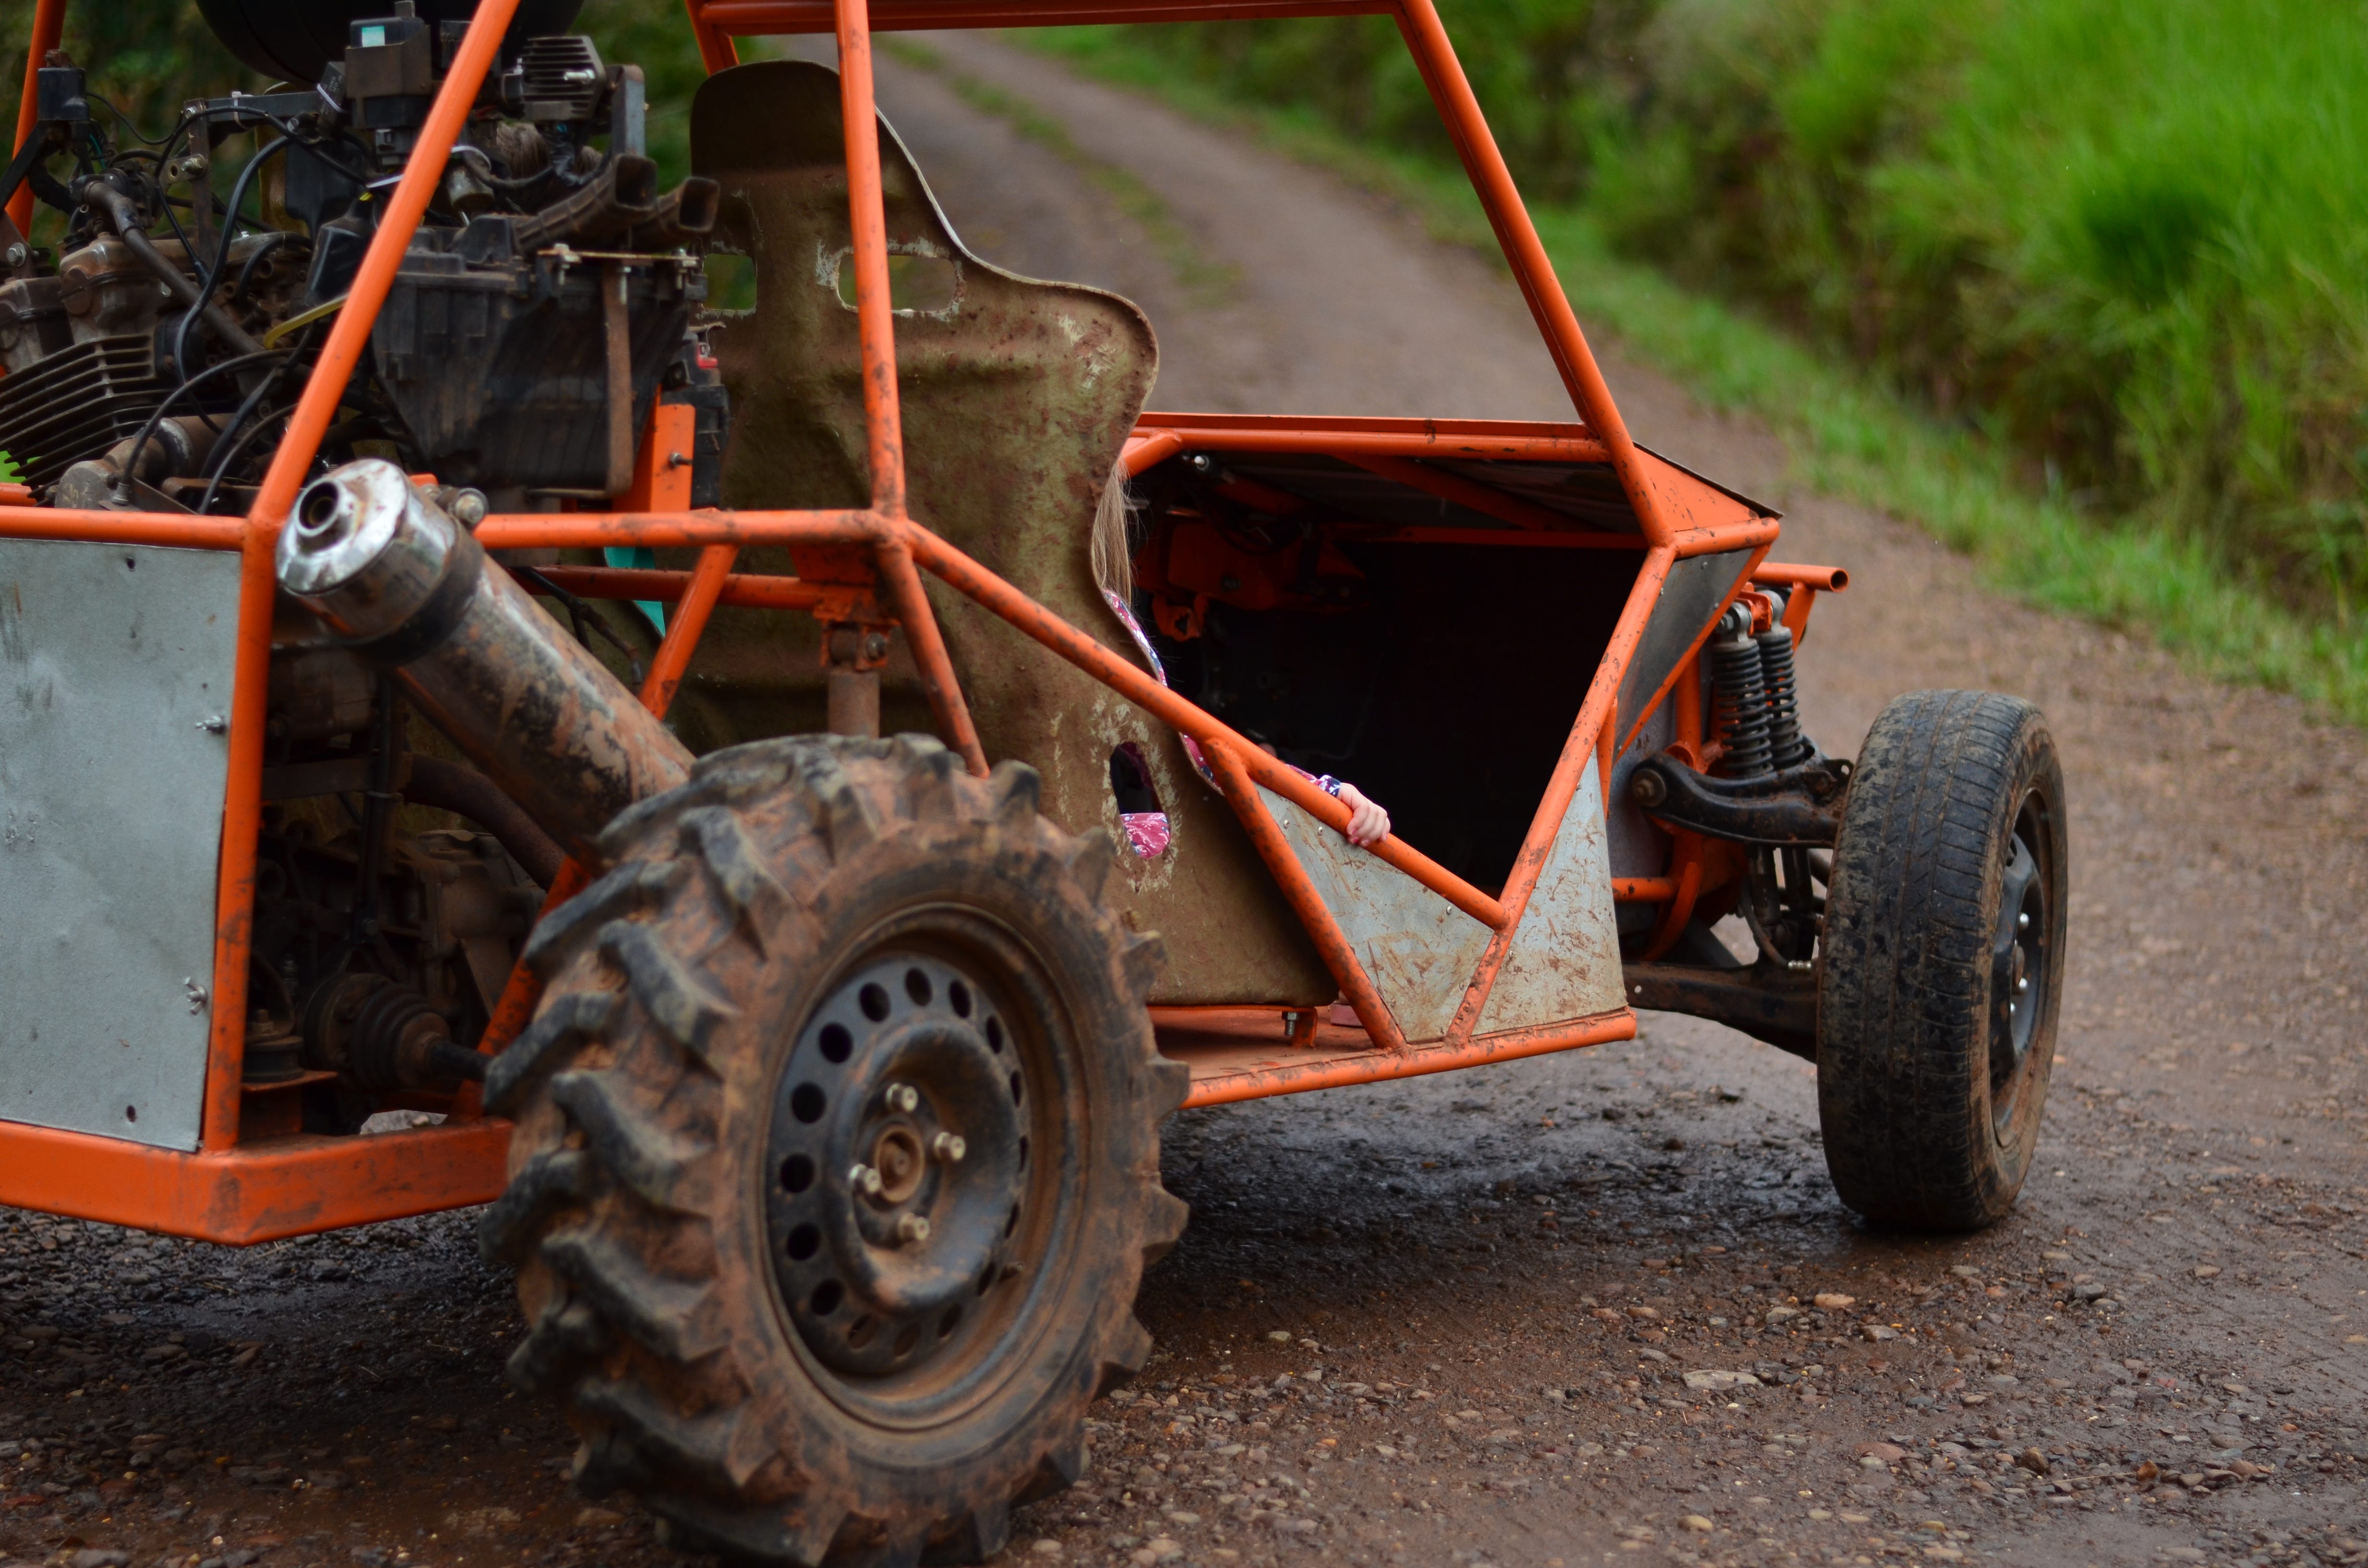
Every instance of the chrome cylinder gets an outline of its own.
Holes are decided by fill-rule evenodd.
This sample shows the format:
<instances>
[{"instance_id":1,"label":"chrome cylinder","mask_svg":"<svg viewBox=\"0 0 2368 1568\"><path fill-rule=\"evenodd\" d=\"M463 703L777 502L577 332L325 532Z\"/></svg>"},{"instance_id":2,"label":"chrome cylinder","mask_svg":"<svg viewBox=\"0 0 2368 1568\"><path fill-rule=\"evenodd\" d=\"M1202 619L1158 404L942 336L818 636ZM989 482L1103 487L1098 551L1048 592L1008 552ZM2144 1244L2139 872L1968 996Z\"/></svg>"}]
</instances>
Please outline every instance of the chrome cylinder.
<instances>
[{"instance_id":1,"label":"chrome cylinder","mask_svg":"<svg viewBox=\"0 0 2368 1568\"><path fill-rule=\"evenodd\" d=\"M624 807L686 781L692 758L687 748L594 656L548 617L449 515L413 487L394 463L368 459L341 466L302 490L277 546L277 579L365 661L391 670L428 719L577 859L597 868L596 835Z\"/></svg>"}]
</instances>

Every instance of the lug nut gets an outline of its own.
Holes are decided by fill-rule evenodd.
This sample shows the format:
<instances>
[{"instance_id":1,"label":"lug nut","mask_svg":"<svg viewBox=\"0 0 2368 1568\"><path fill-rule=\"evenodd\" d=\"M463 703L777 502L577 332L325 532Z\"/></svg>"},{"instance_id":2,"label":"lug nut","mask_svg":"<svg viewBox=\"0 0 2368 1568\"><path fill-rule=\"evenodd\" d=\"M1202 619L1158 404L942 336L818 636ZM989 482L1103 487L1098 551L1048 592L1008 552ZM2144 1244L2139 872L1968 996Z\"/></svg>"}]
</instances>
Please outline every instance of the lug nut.
<instances>
[{"instance_id":1,"label":"lug nut","mask_svg":"<svg viewBox=\"0 0 2368 1568\"><path fill-rule=\"evenodd\" d=\"M931 1229L930 1223L927 1219L915 1215L908 1214L898 1217L894 1232L899 1244L917 1244L928 1241Z\"/></svg>"},{"instance_id":2,"label":"lug nut","mask_svg":"<svg viewBox=\"0 0 2368 1568\"><path fill-rule=\"evenodd\" d=\"M890 1085L884 1094L884 1099L889 1110L909 1114L918 1109L919 1098L916 1090L908 1085Z\"/></svg>"},{"instance_id":3,"label":"lug nut","mask_svg":"<svg viewBox=\"0 0 2368 1568\"><path fill-rule=\"evenodd\" d=\"M958 1164L966 1156L966 1141L960 1136L941 1131L935 1135L930 1143L930 1150L933 1155L945 1164Z\"/></svg>"},{"instance_id":4,"label":"lug nut","mask_svg":"<svg viewBox=\"0 0 2368 1568\"><path fill-rule=\"evenodd\" d=\"M882 1180L879 1172L871 1167L859 1163L851 1167L848 1176L849 1184L855 1190L867 1196L877 1196L882 1189Z\"/></svg>"}]
</instances>

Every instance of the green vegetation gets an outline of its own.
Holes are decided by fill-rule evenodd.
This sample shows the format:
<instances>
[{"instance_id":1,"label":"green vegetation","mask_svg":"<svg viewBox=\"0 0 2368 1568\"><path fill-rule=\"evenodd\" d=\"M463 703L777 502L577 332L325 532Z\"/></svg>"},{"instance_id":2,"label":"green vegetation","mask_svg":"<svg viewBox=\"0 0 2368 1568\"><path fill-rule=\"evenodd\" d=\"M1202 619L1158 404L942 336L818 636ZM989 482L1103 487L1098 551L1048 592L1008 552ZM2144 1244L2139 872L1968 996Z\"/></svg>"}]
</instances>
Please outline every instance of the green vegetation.
<instances>
[{"instance_id":1,"label":"green vegetation","mask_svg":"<svg viewBox=\"0 0 2368 1568\"><path fill-rule=\"evenodd\" d=\"M1993 0L1952 9L1874 0L1494 3L1446 15L1575 304L1719 406L1754 413L1792 438L1803 481L1918 520L2040 602L2137 629L2223 674L2298 692L2368 721L2368 634L2356 611L2368 585L2368 240L2341 221L2368 211L2368 170L2350 166L2349 99L2368 46L2313 9L2275 0L2240 15L2217 0L2157 12L2115 0ZM1021 37L1080 65L1262 133L1417 204L1447 233L1489 243L1393 28L1353 19L1198 28L1082 28Z\"/></svg>"}]
</instances>

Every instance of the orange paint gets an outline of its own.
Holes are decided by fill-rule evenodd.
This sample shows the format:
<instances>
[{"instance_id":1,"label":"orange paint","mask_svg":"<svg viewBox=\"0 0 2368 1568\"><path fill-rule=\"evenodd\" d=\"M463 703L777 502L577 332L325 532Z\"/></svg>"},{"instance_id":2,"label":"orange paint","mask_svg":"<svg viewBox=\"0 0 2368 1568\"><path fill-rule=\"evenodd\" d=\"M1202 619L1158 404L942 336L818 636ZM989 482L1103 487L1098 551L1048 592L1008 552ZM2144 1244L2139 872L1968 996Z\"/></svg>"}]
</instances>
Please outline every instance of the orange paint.
<instances>
[{"instance_id":1,"label":"orange paint","mask_svg":"<svg viewBox=\"0 0 2368 1568\"><path fill-rule=\"evenodd\" d=\"M1274 1060L1269 1051L1217 1054L1205 1075L1190 1047L1169 1052L1195 1071L1184 1107L1194 1108L1394 1080L1505 1062L1635 1038L1634 1013L1623 1007L1615 1013L1544 1027L1490 1035L1469 1040L1394 1050L1347 1051L1309 1061Z\"/></svg>"},{"instance_id":2,"label":"orange paint","mask_svg":"<svg viewBox=\"0 0 2368 1568\"><path fill-rule=\"evenodd\" d=\"M146 514L44 508L28 505L0 507L0 537L233 551L242 548L246 526L237 518L196 517L184 514Z\"/></svg>"},{"instance_id":3,"label":"orange paint","mask_svg":"<svg viewBox=\"0 0 2368 1568\"><path fill-rule=\"evenodd\" d=\"M648 670L641 694L643 704L662 717L677 692L689 665L738 555L737 547L723 545L704 549L686 590L668 621L666 631Z\"/></svg>"},{"instance_id":4,"label":"orange paint","mask_svg":"<svg viewBox=\"0 0 2368 1568\"><path fill-rule=\"evenodd\" d=\"M721 27L703 17L698 0L686 0L686 8L702 60L703 68L711 74L735 65L739 62L735 45L730 36Z\"/></svg>"},{"instance_id":5,"label":"orange paint","mask_svg":"<svg viewBox=\"0 0 2368 1568\"><path fill-rule=\"evenodd\" d=\"M536 568L537 573L554 585L586 599L643 600L669 604L679 602L690 587L693 573L668 570L548 565ZM717 604L745 608L814 610L857 598L839 585L813 583L797 577L733 574L723 578L716 598ZM843 614L826 619L850 619Z\"/></svg>"},{"instance_id":6,"label":"orange paint","mask_svg":"<svg viewBox=\"0 0 2368 1568\"><path fill-rule=\"evenodd\" d=\"M1278 17L1388 14L1386 0L1140 0L1132 4L1098 0L892 0L871 7L871 27L879 31L1121 23L1178 22ZM704 23L740 36L830 32L837 23L831 0L709 0L695 13Z\"/></svg>"},{"instance_id":7,"label":"orange paint","mask_svg":"<svg viewBox=\"0 0 2368 1568\"><path fill-rule=\"evenodd\" d=\"M505 1185L509 1123L477 1120L364 1137L293 1136L192 1154L85 1134L0 1122L0 1204L235 1245L482 1203L497 1197Z\"/></svg>"},{"instance_id":8,"label":"orange paint","mask_svg":"<svg viewBox=\"0 0 2368 1568\"><path fill-rule=\"evenodd\" d=\"M640 514L689 512L691 506L697 411L692 405L658 403L652 407L648 425L636 455L632 487L620 501L621 511Z\"/></svg>"},{"instance_id":9,"label":"orange paint","mask_svg":"<svg viewBox=\"0 0 2368 1568\"><path fill-rule=\"evenodd\" d=\"M689 18L710 72L736 63L733 34L836 31L839 50L871 506L840 511L692 510L689 501L693 410L661 403L652 412L632 490L610 510L488 517L475 534L489 550L670 546L701 551L693 572L547 567L558 585L590 597L657 599L676 607L642 694L655 712L674 699L716 605L770 608L903 628L940 730L975 774L988 767L920 575L926 571L1207 750L1224 794L1360 1017L1361 1030L1305 1019L1286 1042L1276 1009L1221 1009L1241 1025L1158 1010L1196 1078L1187 1104L1212 1104L1445 1071L1634 1037L1630 1011L1474 1038L1476 1021L1560 825L1591 763L1607 784L1621 725L1634 733L1674 688L1678 751L1706 757L1696 642L1670 681L1634 715L1616 712L1615 696L1672 562L1711 551L1767 551L1778 523L1636 449L1551 267L1430 0L686 0ZM1582 423L1146 414L1125 446L1131 474L1184 452L1325 453L1498 520L1502 530L1376 530L1372 541L1643 550L1634 583L1501 894L1490 897L1393 835L1372 853L1492 929L1492 939L1444 1041L1411 1048L1258 794L1266 788L1338 831L1349 809L908 517L872 76L873 29L1360 14L1394 16L1495 231ZM224 805L202 1153L158 1151L108 1139L0 1124L0 1201L237 1244L486 1200L500 1190L507 1127L480 1119L473 1089L457 1097L448 1125L359 1140L277 1136L238 1145L245 982L278 530L346 387L518 0L483 0L246 519L42 511L19 486L0 486L0 535L241 551L238 646ZM1611 535L1423 460L1609 463L1641 531ZM1665 876L1613 880L1616 900L1665 905L1651 945L1666 951L1702 898L1732 881L1735 855L1681 833ZM1754 558L1749 580L1793 590L1784 619L1801 632L1815 596L1848 585L1840 569L1770 564ZM541 988L521 967L511 974L482 1047L498 1051L530 1020ZM795 544L805 578L734 573L739 550ZM64 0L38 0L32 65L59 35ZM546 913L583 888L587 874L571 862L553 879ZM29 73L18 141L32 111Z\"/></svg>"},{"instance_id":10,"label":"orange paint","mask_svg":"<svg viewBox=\"0 0 2368 1568\"><path fill-rule=\"evenodd\" d=\"M533 548L587 549L627 546L696 547L727 544L747 547L832 542L862 543L877 538L879 525L873 514L863 511L734 511L705 509L670 513L595 513L496 515L486 517L473 532L485 549L498 551Z\"/></svg>"},{"instance_id":11,"label":"orange paint","mask_svg":"<svg viewBox=\"0 0 2368 1568\"><path fill-rule=\"evenodd\" d=\"M29 36L16 132L6 153L11 160L38 124L37 75L50 51L60 48L66 0L37 0ZM10 198L6 210L20 233L29 234L35 199L29 180Z\"/></svg>"},{"instance_id":12,"label":"orange paint","mask_svg":"<svg viewBox=\"0 0 2368 1568\"><path fill-rule=\"evenodd\" d=\"M1321 955L1372 1043L1386 1051L1404 1051L1406 1042L1358 956L1325 904L1241 764L1241 753L1232 744L1204 742L1203 750L1222 791Z\"/></svg>"}]
</instances>

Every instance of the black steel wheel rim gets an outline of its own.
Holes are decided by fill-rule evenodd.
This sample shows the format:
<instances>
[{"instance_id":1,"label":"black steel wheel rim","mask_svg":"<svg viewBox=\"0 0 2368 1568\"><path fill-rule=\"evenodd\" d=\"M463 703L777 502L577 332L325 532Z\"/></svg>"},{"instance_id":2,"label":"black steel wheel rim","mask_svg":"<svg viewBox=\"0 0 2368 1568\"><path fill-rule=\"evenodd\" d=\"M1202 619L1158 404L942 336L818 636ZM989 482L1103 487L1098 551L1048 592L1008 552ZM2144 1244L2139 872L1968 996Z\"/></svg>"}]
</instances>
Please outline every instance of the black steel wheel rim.
<instances>
[{"instance_id":1,"label":"black steel wheel rim","mask_svg":"<svg viewBox=\"0 0 2368 1568\"><path fill-rule=\"evenodd\" d=\"M2034 1068L2033 1047L2040 1021L2047 1016L2055 973L2050 869L2044 858L2048 843L2044 809L2035 792L2024 800L2007 841L1998 913L1991 950L1989 1083L1992 1119L1997 1136L2006 1138L2018 1112L2022 1092Z\"/></svg>"},{"instance_id":2,"label":"black steel wheel rim","mask_svg":"<svg viewBox=\"0 0 2368 1568\"><path fill-rule=\"evenodd\" d=\"M1016 943L962 941L958 917L884 940L843 970L802 1026L777 1080L763 1174L768 1243L778 1301L796 1342L832 1396L878 1420L930 1419L978 1394L1012 1358L1026 1328L1023 1301L1041 1283L1047 1256L1056 1251L1063 1194L1061 1152L1040 1146L1062 1135L1042 1119L1060 1090L1044 1034L1057 1014L1039 977L1013 972Z\"/></svg>"}]
</instances>

